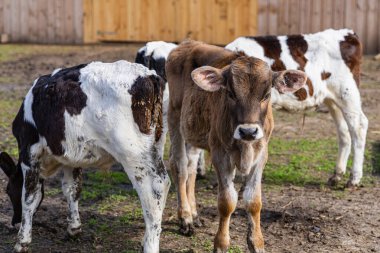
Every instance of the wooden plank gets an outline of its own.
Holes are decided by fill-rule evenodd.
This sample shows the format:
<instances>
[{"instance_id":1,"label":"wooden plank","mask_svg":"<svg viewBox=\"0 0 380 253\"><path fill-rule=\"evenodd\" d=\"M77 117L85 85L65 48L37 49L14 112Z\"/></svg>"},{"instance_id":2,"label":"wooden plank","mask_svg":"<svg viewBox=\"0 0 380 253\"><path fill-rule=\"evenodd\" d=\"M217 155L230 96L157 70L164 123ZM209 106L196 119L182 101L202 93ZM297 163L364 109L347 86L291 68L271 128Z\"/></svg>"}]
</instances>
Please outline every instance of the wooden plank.
<instances>
[{"instance_id":1,"label":"wooden plank","mask_svg":"<svg viewBox=\"0 0 380 253\"><path fill-rule=\"evenodd\" d=\"M333 3L333 28L338 29L344 28L344 12L345 10L344 5L345 1L343 0L335 0Z\"/></svg>"},{"instance_id":2,"label":"wooden plank","mask_svg":"<svg viewBox=\"0 0 380 253\"><path fill-rule=\"evenodd\" d=\"M48 0L47 3L47 14L48 12L47 19L46 27L47 31L46 42L49 43L54 43L55 39L55 31L56 33L55 24L55 20L56 22L55 15L55 2L57 1L52 0Z\"/></svg>"},{"instance_id":3,"label":"wooden plank","mask_svg":"<svg viewBox=\"0 0 380 253\"><path fill-rule=\"evenodd\" d=\"M38 42L38 1L36 0L28 0L28 31L28 42L32 42L34 43Z\"/></svg>"},{"instance_id":4,"label":"wooden plank","mask_svg":"<svg viewBox=\"0 0 380 253\"><path fill-rule=\"evenodd\" d=\"M75 0L74 3L74 35L73 42L77 44L83 42L83 35L84 37L83 30L84 23L83 21L84 17L83 10L83 1L81 0Z\"/></svg>"},{"instance_id":5,"label":"wooden plank","mask_svg":"<svg viewBox=\"0 0 380 253\"><path fill-rule=\"evenodd\" d=\"M64 4L64 8L63 27L63 43L73 43L74 41L74 22L73 18L74 8L74 0L65 0L63 4Z\"/></svg>"},{"instance_id":6,"label":"wooden plank","mask_svg":"<svg viewBox=\"0 0 380 253\"><path fill-rule=\"evenodd\" d=\"M368 2L367 7L367 23L366 25L367 29L365 46L366 48L366 53L374 54L378 52L378 34L379 30L378 23L378 1L376 0L367 0Z\"/></svg>"},{"instance_id":7,"label":"wooden plank","mask_svg":"<svg viewBox=\"0 0 380 253\"><path fill-rule=\"evenodd\" d=\"M320 31L322 26L322 21L321 23L322 15L322 2L320 1L312 1L312 7L311 5L312 10L311 21L311 28L310 32L312 33Z\"/></svg>"},{"instance_id":8,"label":"wooden plank","mask_svg":"<svg viewBox=\"0 0 380 253\"><path fill-rule=\"evenodd\" d=\"M345 0L344 3L344 27L355 30L357 29L356 24L356 0Z\"/></svg>"},{"instance_id":9,"label":"wooden plank","mask_svg":"<svg viewBox=\"0 0 380 253\"><path fill-rule=\"evenodd\" d=\"M324 30L332 27L333 25L333 6L334 0L322 0L322 17L321 22L322 20L321 26L321 30Z\"/></svg>"},{"instance_id":10,"label":"wooden plank","mask_svg":"<svg viewBox=\"0 0 380 253\"><path fill-rule=\"evenodd\" d=\"M268 27L268 1L270 0L258 0L258 35L267 35L268 33L269 28Z\"/></svg>"},{"instance_id":11,"label":"wooden plank","mask_svg":"<svg viewBox=\"0 0 380 253\"><path fill-rule=\"evenodd\" d=\"M0 1L0 36L3 32L4 34L4 1Z\"/></svg>"},{"instance_id":12,"label":"wooden plank","mask_svg":"<svg viewBox=\"0 0 380 253\"><path fill-rule=\"evenodd\" d=\"M37 14L38 12L37 22L38 26L37 27L37 41L40 43L48 43L48 29L47 25L48 21L48 0L38 0L38 2L37 7L38 5Z\"/></svg>"},{"instance_id":13,"label":"wooden plank","mask_svg":"<svg viewBox=\"0 0 380 253\"><path fill-rule=\"evenodd\" d=\"M290 0L289 5L290 3L289 13L290 19L289 32L287 33L292 34L298 34L300 30L300 25L299 18L298 18L300 14L300 1L298 0Z\"/></svg>"},{"instance_id":14,"label":"wooden plank","mask_svg":"<svg viewBox=\"0 0 380 253\"><path fill-rule=\"evenodd\" d=\"M268 33L272 35L277 35L278 33L278 11L279 1L277 0L270 0L268 6L269 17L268 18L268 25L269 25L268 29Z\"/></svg>"},{"instance_id":15,"label":"wooden plank","mask_svg":"<svg viewBox=\"0 0 380 253\"><path fill-rule=\"evenodd\" d=\"M20 30L21 32L20 25L20 15L19 11L20 5L20 0L12 0L11 3L10 8L10 12L11 18L10 16L11 22L11 24L9 33L12 41L18 41L20 38Z\"/></svg>"},{"instance_id":16,"label":"wooden plank","mask_svg":"<svg viewBox=\"0 0 380 253\"><path fill-rule=\"evenodd\" d=\"M281 3L278 16L278 34L288 34L289 32L289 0L284 0L279 3Z\"/></svg>"},{"instance_id":17,"label":"wooden plank","mask_svg":"<svg viewBox=\"0 0 380 253\"><path fill-rule=\"evenodd\" d=\"M247 34L252 36L257 34L258 28L257 20L258 12L258 4L256 0L252 1L248 0L249 2L249 11L248 15L249 19L249 29Z\"/></svg>"},{"instance_id":18,"label":"wooden plank","mask_svg":"<svg viewBox=\"0 0 380 253\"><path fill-rule=\"evenodd\" d=\"M55 24L55 31L56 29L55 36L55 43L63 43L64 39L64 22L65 14L64 5L64 1L56 0L55 1L55 19L56 17Z\"/></svg>"},{"instance_id":19,"label":"wooden plank","mask_svg":"<svg viewBox=\"0 0 380 253\"><path fill-rule=\"evenodd\" d=\"M366 34L367 26L366 28L367 1L365 0L357 0L356 3L356 10L355 8L356 14L356 32L361 39L361 40L363 43L364 49L366 49L365 44L366 46L366 41L365 43L366 37L367 32Z\"/></svg>"},{"instance_id":20,"label":"wooden plank","mask_svg":"<svg viewBox=\"0 0 380 253\"><path fill-rule=\"evenodd\" d=\"M92 43L96 41L94 34L94 15L93 4L93 0L83 0L83 42L86 43Z\"/></svg>"},{"instance_id":21,"label":"wooden plank","mask_svg":"<svg viewBox=\"0 0 380 253\"><path fill-rule=\"evenodd\" d=\"M300 30L299 32L302 33L309 33L311 28L311 1L301 1L300 4L300 12L299 16Z\"/></svg>"}]
</instances>

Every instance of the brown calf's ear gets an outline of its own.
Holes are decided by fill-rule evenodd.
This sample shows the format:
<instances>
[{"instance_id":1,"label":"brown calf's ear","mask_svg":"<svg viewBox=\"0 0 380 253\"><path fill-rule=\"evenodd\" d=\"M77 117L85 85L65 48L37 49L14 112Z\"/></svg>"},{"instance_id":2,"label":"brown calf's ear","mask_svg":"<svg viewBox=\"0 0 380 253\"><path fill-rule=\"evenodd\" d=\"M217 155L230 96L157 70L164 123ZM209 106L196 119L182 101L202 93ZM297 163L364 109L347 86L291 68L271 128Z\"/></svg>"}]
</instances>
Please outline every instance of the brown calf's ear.
<instances>
[{"instance_id":1,"label":"brown calf's ear","mask_svg":"<svg viewBox=\"0 0 380 253\"><path fill-rule=\"evenodd\" d=\"M224 79L222 75L222 70L209 66L204 66L196 69L192 71L191 76L194 82L201 88L207 91L213 92L218 90L224 86Z\"/></svg>"},{"instance_id":2,"label":"brown calf's ear","mask_svg":"<svg viewBox=\"0 0 380 253\"><path fill-rule=\"evenodd\" d=\"M16 166L12 158L5 152L0 152L0 167L8 177L10 177L15 174L17 170L16 167Z\"/></svg>"},{"instance_id":3,"label":"brown calf's ear","mask_svg":"<svg viewBox=\"0 0 380 253\"><path fill-rule=\"evenodd\" d=\"M297 70L288 70L284 71L274 72L273 83L273 87L275 87L279 92L280 93L290 92L294 92L298 90L304 86L306 82L307 78L306 74L304 72Z\"/></svg>"}]
</instances>

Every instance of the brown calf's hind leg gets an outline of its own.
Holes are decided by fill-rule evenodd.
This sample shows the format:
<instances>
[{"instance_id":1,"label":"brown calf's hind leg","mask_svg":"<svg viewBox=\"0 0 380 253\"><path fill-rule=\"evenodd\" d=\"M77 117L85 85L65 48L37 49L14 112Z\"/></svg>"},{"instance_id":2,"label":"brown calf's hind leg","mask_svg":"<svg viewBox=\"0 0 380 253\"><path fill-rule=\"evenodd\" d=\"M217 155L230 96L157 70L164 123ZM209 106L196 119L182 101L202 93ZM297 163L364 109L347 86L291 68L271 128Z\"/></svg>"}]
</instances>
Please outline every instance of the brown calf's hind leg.
<instances>
[{"instance_id":1,"label":"brown calf's hind leg","mask_svg":"<svg viewBox=\"0 0 380 253\"><path fill-rule=\"evenodd\" d=\"M185 140L181 134L178 122L179 117L174 117L179 114L175 111L169 111L171 117L168 118L169 129L170 131L171 148L170 163L170 169L173 176L173 180L176 185L178 205L178 215L180 228L180 232L185 235L191 235L194 233L194 229L192 216L190 204L189 204L187 195L188 167L188 161L186 153Z\"/></svg>"},{"instance_id":2,"label":"brown calf's hind leg","mask_svg":"<svg viewBox=\"0 0 380 253\"><path fill-rule=\"evenodd\" d=\"M198 227L202 226L202 224L199 218L196 205L195 191L195 187L197 172L197 168L199 157L200 157L201 149L196 148L189 145L187 145L188 168L187 192L187 196L190 207L194 225Z\"/></svg>"}]
</instances>

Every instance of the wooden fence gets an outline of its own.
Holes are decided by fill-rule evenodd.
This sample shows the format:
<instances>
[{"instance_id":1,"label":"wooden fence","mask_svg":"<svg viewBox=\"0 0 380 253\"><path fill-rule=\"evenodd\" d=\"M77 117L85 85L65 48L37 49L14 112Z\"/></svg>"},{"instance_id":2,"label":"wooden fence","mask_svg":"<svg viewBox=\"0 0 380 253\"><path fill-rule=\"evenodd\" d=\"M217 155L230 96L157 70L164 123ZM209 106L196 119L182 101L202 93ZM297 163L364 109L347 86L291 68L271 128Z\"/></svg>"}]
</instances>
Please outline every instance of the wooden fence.
<instances>
[{"instance_id":1,"label":"wooden fence","mask_svg":"<svg viewBox=\"0 0 380 253\"><path fill-rule=\"evenodd\" d=\"M228 43L239 36L249 34L256 34L257 26L257 0L251 0L135 0L109 0L105 1L91 0L84 0L85 6L85 42L102 41L146 41L155 40L180 41L189 37L193 39L200 40L215 44L224 44Z\"/></svg>"},{"instance_id":2,"label":"wooden fence","mask_svg":"<svg viewBox=\"0 0 380 253\"><path fill-rule=\"evenodd\" d=\"M50 43L79 43L83 42L83 5L82 0L0 0L0 33L8 34L10 41L15 42Z\"/></svg>"},{"instance_id":3,"label":"wooden fence","mask_svg":"<svg viewBox=\"0 0 380 253\"><path fill-rule=\"evenodd\" d=\"M258 17L258 35L277 34L311 33L330 28L351 28L358 34L363 44L366 53L378 53L380 50L380 0L259 0Z\"/></svg>"},{"instance_id":4,"label":"wooden fence","mask_svg":"<svg viewBox=\"0 0 380 253\"><path fill-rule=\"evenodd\" d=\"M340 28L347 27L355 30L361 39L366 53L380 53L380 0L374 0L0 0L0 34L4 33L9 34L11 42L60 43L83 43L105 41L145 41L156 40L179 41L187 37L197 39L216 44L226 44L238 36L244 35L287 34L316 32L328 28Z\"/></svg>"}]
</instances>

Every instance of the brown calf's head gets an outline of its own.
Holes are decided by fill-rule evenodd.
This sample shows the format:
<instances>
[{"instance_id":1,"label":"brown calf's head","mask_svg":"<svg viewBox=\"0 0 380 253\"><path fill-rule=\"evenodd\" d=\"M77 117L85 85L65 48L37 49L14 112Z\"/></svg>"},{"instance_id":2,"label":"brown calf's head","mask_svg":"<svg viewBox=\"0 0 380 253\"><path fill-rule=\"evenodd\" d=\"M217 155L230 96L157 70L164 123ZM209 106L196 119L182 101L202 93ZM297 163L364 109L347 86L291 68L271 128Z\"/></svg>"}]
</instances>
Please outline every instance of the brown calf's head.
<instances>
[{"instance_id":1,"label":"brown calf's head","mask_svg":"<svg viewBox=\"0 0 380 253\"><path fill-rule=\"evenodd\" d=\"M4 172L7 176L9 180L6 188L6 192L10 199L11 200L14 212L12 220L12 225L21 222L22 206L21 201L22 193L23 177L21 167L16 165L13 160L8 154L4 152L0 152L0 167Z\"/></svg>"},{"instance_id":2,"label":"brown calf's head","mask_svg":"<svg viewBox=\"0 0 380 253\"><path fill-rule=\"evenodd\" d=\"M275 72L263 61L254 57L240 56L230 64L221 69L208 66L200 67L192 71L191 75L194 82L201 88L207 91L214 92L223 89L224 91L221 96L225 98L225 103L231 117L234 129L233 138L237 140L252 141L261 139L264 135L263 128L268 107L270 100L271 88L274 87L281 93L290 92L294 92L299 89L305 84L307 77L303 72L295 70L291 70Z\"/></svg>"}]
</instances>

